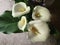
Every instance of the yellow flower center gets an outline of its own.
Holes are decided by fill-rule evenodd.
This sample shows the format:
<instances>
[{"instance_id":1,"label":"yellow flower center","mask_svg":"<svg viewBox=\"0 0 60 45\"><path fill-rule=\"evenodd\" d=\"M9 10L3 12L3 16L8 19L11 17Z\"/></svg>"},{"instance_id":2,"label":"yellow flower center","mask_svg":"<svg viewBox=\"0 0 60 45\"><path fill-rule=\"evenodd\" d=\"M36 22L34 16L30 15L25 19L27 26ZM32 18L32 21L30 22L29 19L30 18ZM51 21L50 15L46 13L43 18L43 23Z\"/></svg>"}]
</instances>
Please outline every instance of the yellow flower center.
<instances>
[{"instance_id":1,"label":"yellow flower center","mask_svg":"<svg viewBox=\"0 0 60 45\"><path fill-rule=\"evenodd\" d=\"M35 17L38 18L40 17L40 14L39 13L35 13Z\"/></svg>"},{"instance_id":2,"label":"yellow flower center","mask_svg":"<svg viewBox=\"0 0 60 45\"><path fill-rule=\"evenodd\" d=\"M21 27L24 26L25 22L25 19L21 19L20 23Z\"/></svg>"},{"instance_id":3,"label":"yellow flower center","mask_svg":"<svg viewBox=\"0 0 60 45\"><path fill-rule=\"evenodd\" d=\"M18 10L19 12L23 12L27 9L23 8L19 8Z\"/></svg>"},{"instance_id":4,"label":"yellow flower center","mask_svg":"<svg viewBox=\"0 0 60 45\"><path fill-rule=\"evenodd\" d=\"M31 28L32 34L33 32L36 36L39 32L40 33L36 28L37 27L32 26Z\"/></svg>"}]
</instances>

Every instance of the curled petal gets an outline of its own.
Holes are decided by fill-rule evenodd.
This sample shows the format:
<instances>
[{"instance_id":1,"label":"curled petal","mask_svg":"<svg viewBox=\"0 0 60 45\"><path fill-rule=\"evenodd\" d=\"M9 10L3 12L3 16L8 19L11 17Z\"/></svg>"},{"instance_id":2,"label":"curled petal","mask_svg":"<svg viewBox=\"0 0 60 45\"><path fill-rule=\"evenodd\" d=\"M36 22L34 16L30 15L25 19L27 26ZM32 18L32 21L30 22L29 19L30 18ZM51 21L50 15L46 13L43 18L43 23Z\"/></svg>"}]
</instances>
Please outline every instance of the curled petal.
<instances>
[{"instance_id":1,"label":"curled petal","mask_svg":"<svg viewBox=\"0 0 60 45\"><path fill-rule=\"evenodd\" d=\"M12 11L12 16L15 17L19 17L30 12L30 7L28 6L23 2L18 2L20 3L17 3L13 6Z\"/></svg>"},{"instance_id":2,"label":"curled petal","mask_svg":"<svg viewBox=\"0 0 60 45\"><path fill-rule=\"evenodd\" d=\"M21 20L18 22L18 28L23 31L24 31L25 28L27 24L27 20L25 16L22 16Z\"/></svg>"},{"instance_id":3,"label":"curled petal","mask_svg":"<svg viewBox=\"0 0 60 45\"><path fill-rule=\"evenodd\" d=\"M49 27L48 26L45 22L43 22L40 20L37 20L29 22L28 26L29 36L30 40L33 42L37 42L42 41L42 42L46 41L47 37L48 38L50 31Z\"/></svg>"},{"instance_id":4,"label":"curled petal","mask_svg":"<svg viewBox=\"0 0 60 45\"><path fill-rule=\"evenodd\" d=\"M38 20L46 21L46 22L50 21L51 15L48 9L44 7L40 6L36 6L33 11L32 16L33 19Z\"/></svg>"}]
</instances>

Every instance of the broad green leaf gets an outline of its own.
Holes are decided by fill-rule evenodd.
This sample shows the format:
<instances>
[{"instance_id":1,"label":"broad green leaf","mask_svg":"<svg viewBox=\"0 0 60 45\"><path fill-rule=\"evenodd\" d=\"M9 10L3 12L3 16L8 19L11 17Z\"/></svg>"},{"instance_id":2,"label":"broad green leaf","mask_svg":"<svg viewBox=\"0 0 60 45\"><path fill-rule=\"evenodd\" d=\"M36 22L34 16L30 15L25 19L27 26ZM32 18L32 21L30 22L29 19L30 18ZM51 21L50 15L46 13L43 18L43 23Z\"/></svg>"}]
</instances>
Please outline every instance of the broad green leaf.
<instances>
[{"instance_id":1,"label":"broad green leaf","mask_svg":"<svg viewBox=\"0 0 60 45\"><path fill-rule=\"evenodd\" d=\"M12 16L12 12L10 11L5 11L5 13L0 17L0 21L3 20L1 21L6 21L10 23L15 22L16 22L20 19L16 18L13 18Z\"/></svg>"},{"instance_id":2,"label":"broad green leaf","mask_svg":"<svg viewBox=\"0 0 60 45\"><path fill-rule=\"evenodd\" d=\"M0 32L12 33L16 31L17 29L18 31L17 23L12 23L0 22Z\"/></svg>"},{"instance_id":3,"label":"broad green leaf","mask_svg":"<svg viewBox=\"0 0 60 45\"><path fill-rule=\"evenodd\" d=\"M8 33L14 33L17 29L18 31L18 29L16 21L15 23L10 23L5 26L6 27L5 31Z\"/></svg>"},{"instance_id":4,"label":"broad green leaf","mask_svg":"<svg viewBox=\"0 0 60 45\"><path fill-rule=\"evenodd\" d=\"M9 11L6 11L0 18L0 32L12 33L16 31L17 29L18 31L17 23L19 19L17 18L13 18L11 14L13 14Z\"/></svg>"}]
</instances>

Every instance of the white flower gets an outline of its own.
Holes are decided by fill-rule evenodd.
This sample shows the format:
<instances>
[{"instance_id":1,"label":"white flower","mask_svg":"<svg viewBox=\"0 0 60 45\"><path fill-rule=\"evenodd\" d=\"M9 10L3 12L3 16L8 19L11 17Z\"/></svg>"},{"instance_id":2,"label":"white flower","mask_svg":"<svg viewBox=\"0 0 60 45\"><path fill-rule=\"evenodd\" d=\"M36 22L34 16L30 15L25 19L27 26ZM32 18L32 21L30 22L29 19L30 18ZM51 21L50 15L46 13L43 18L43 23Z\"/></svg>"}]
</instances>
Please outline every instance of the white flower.
<instances>
[{"instance_id":1,"label":"white flower","mask_svg":"<svg viewBox=\"0 0 60 45\"><path fill-rule=\"evenodd\" d=\"M32 17L33 19L38 20L46 21L46 22L50 21L51 14L50 13L48 9L44 7L40 6L36 6L33 10Z\"/></svg>"},{"instance_id":2,"label":"white flower","mask_svg":"<svg viewBox=\"0 0 60 45\"><path fill-rule=\"evenodd\" d=\"M27 24L27 20L25 16L22 16L21 20L18 22L18 28L23 31L24 31L25 28Z\"/></svg>"},{"instance_id":3,"label":"white flower","mask_svg":"<svg viewBox=\"0 0 60 45\"><path fill-rule=\"evenodd\" d=\"M23 2L18 2L20 3L16 3L14 6L13 4L12 13L13 18L14 17L18 17L22 15L26 14L30 12L30 7L28 6Z\"/></svg>"},{"instance_id":4,"label":"white flower","mask_svg":"<svg viewBox=\"0 0 60 45\"><path fill-rule=\"evenodd\" d=\"M28 34L29 32L29 38L30 38L32 42L37 42L42 41L42 42L46 41L47 37L48 38L50 31L50 30L47 24L46 23L41 21L42 20L39 20L35 21L37 20L29 22L28 27L28 32L29 30Z\"/></svg>"}]
</instances>

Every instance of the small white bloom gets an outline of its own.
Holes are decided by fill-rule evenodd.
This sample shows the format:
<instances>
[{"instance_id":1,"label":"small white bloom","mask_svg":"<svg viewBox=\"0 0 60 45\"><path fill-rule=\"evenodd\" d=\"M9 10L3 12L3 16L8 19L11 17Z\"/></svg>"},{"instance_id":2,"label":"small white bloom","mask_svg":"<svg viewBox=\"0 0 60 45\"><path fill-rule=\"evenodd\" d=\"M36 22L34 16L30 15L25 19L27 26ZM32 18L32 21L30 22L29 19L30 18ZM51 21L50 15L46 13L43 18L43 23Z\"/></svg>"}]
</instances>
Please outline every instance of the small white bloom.
<instances>
[{"instance_id":1,"label":"small white bloom","mask_svg":"<svg viewBox=\"0 0 60 45\"><path fill-rule=\"evenodd\" d=\"M47 37L48 38L50 31L50 30L47 24L46 23L41 21L42 20L39 20L35 21L37 20L29 22L28 27L29 34L29 38L30 38L32 42L33 42L43 41L41 42L46 41Z\"/></svg>"},{"instance_id":2,"label":"small white bloom","mask_svg":"<svg viewBox=\"0 0 60 45\"><path fill-rule=\"evenodd\" d=\"M22 15L26 14L30 12L30 7L28 6L23 2L18 2L20 3L17 3L13 6L12 11L12 16L14 17L18 17Z\"/></svg>"},{"instance_id":3,"label":"small white bloom","mask_svg":"<svg viewBox=\"0 0 60 45\"><path fill-rule=\"evenodd\" d=\"M36 6L33 10L32 17L33 19L38 20L46 21L50 21L51 14L50 13L48 9L44 7L40 6Z\"/></svg>"},{"instance_id":4,"label":"small white bloom","mask_svg":"<svg viewBox=\"0 0 60 45\"><path fill-rule=\"evenodd\" d=\"M21 20L18 22L18 28L23 31L24 31L25 28L27 24L27 20L25 16L22 16Z\"/></svg>"}]
</instances>

